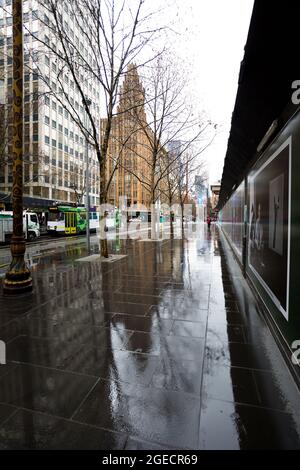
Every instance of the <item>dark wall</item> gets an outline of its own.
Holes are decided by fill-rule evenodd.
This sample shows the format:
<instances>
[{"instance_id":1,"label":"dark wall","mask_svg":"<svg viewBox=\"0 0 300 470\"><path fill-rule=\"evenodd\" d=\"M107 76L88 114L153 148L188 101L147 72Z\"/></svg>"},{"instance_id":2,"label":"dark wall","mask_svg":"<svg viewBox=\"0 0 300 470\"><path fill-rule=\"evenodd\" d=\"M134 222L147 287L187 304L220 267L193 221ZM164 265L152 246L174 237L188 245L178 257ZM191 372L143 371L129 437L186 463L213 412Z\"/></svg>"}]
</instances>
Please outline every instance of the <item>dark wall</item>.
<instances>
[{"instance_id":1,"label":"dark wall","mask_svg":"<svg viewBox=\"0 0 300 470\"><path fill-rule=\"evenodd\" d=\"M282 339L287 347L292 351L291 346L294 340L300 340L300 169L300 112L298 111L287 123L247 174L247 214L248 227L247 232L247 241L246 274L267 308L268 313L282 335ZM221 210L221 216L230 213L234 195ZM231 236L228 241L233 243Z\"/></svg>"}]
</instances>

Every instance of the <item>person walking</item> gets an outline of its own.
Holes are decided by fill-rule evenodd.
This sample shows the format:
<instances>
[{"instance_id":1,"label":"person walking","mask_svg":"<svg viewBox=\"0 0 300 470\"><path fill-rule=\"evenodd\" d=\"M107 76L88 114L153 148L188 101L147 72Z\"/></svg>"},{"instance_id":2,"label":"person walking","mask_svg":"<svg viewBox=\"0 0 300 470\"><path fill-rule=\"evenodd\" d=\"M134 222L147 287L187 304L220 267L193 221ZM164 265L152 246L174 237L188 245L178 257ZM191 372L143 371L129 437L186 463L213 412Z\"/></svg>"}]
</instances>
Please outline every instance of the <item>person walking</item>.
<instances>
[{"instance_id":1,"label":"person walking","mask_svg":"<svg viewBox=\"0 0 300 470\"><path fill-rule=\"evenodd\" d=\"M207 223L208 229L210 229L211 223L211 219L209 215L207 217Z\"/></svg>"}]
</instances>

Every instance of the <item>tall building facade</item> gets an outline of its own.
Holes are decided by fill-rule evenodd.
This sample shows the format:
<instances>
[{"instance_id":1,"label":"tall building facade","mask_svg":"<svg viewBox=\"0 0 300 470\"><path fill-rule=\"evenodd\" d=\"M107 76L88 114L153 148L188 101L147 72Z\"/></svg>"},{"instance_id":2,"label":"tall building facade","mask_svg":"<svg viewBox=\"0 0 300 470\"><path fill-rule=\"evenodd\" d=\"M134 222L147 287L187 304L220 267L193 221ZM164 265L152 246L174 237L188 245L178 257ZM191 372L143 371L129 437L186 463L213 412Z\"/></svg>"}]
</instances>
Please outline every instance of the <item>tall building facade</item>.
<instances>
[{"instance_id":1,"label":"tall building facade","mask_svg":"<svg viewBox=\"0 0 300 470\"><path fill-rule=\"evenodd\" d=\"M149 145L148 129L144 107L144 90L136 68L133 64L129 64L122 84L119 91L119 101L117 109L117 115L113 118L111 134L108 151L109 155L106 171L107 171L107 181L111 177L111 182L108 193L108 202L113 205L118 206L120 196L125 196L127 200L127 205L138 204L142 204L149 207L150 201L151 165L152 156L151 145ZM103 119L101 123L102 133L107 121ZM114 171L115 165L117 169Z\"/></svg>"},{"instance_id":2,"label":"tall building facade","mask_svg":"<svg viewBox=\"0 0 300 470\"><path fill-rule=\"evenodd\" d=\"M66 68L55 53L48 52L47 43L55 50L59 45L50 28L51 20L41 0L25 0L23 4L24 39L24 194L26 198L26 205L38 206L50 204L54 201L61 202L85 202L85 140L79 127L71 117L70 107L77 112L80 120L84 122L84 110L78 90ZM9 122L12 103L12 0L0 0L0 76L4 77L5 117ZM84 53L92 60L87 39L80 34L73 16L69 10L67 1L61 0L59 6L65 28ZM91 112L98 128L100 127L100 94L96 83L91 77L87 78L83 71L80 80L85 95L91 102ZM7 164L0 166L0 193L10 194L12 183L11 148L11 127L7 127ZM90 206L99 204L99 168L95 152L89 148L90 196Z\"/></svg>"}]
</instances>

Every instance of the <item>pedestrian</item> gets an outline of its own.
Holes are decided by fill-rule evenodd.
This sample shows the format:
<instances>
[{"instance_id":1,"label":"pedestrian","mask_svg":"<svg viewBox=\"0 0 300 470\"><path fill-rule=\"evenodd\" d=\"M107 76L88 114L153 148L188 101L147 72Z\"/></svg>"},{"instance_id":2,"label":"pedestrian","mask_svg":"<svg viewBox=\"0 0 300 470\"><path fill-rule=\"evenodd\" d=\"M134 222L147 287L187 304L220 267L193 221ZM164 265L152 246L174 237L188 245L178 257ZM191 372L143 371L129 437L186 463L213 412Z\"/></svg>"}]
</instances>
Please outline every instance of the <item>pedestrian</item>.
<instances>
[{"instance_id":1,"label":"pedestrian","mask_svg":"<svg viewBox=\"0 0 300 470\"><path fill-rule=\"evenodd\" d=\"M211 223L211 219L209 215L207 217L207 221L208 229L210 229Z\"/></svg>"}]
</instances>

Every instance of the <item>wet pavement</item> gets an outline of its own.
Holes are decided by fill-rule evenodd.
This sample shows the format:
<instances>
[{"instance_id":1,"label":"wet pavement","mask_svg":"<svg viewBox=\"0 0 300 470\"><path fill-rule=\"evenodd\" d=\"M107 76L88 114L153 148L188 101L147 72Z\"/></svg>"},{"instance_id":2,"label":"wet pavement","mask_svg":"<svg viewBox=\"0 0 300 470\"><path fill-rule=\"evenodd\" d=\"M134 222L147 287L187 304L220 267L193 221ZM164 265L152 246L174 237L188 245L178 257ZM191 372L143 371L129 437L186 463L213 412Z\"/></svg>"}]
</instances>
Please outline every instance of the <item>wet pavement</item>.
<instances>
[{"instance_id":1,"label":"wet pavement","mask_svg":"<svg viewBox=\"0 0 300 470\"><path fill-rule=\"evenodd\" d=\"M61 241L31 250L34 292L18 298L0 298L0 339L6 342L7 365L0 365L0 449L296 449L300 449L300 395L275 342L244 279L226 243L214 227L207 233L206 226L197 241L165 240L156 242L132 240L110 241L110 252L128 255L114 262L76 262L87 254L83 241ZM98 252L95 236L92 240L93 251Z\"/></svg>"}]
</instances>

